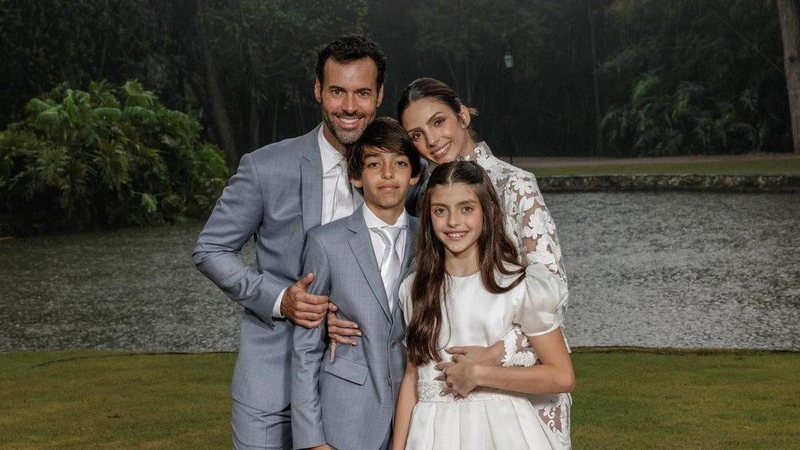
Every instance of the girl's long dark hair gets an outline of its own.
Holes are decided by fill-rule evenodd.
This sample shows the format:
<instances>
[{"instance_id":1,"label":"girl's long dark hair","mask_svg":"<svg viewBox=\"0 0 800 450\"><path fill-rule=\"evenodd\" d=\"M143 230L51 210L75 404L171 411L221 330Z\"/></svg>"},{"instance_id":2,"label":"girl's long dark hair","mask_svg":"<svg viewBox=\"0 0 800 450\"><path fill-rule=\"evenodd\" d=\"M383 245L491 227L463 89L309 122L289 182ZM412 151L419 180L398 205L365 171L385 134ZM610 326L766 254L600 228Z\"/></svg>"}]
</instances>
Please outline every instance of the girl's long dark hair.
<instances>
[{"instance_id":1,"label":"girl's long dark hair","mask_svg":"<svg viewBox=\"0 0 800 450\"><path fill-rule=\"evenodd\" d=\"M411 291L413 315L407 329L407 351L409 360L416 366L431 361L440 361L438 341L444 319L442 309L446 294L445 245L435 236L431 219L431 192L439 186L460 183L466 184L474 189L482 210L483 229L478 241L478 259L483 286L491 293L507 292L519 284L524 278L524 268L520 262L518 251L506 234L504 224L504 213L488 175L477 163L469 161L454 161L437 166L429 178L420 214L421 229L416 242L415 254L417 265ZM495 277L496 272L506 275L518 275L514 282L506 286L500 286Z\"/></svg>"}]
</instances>

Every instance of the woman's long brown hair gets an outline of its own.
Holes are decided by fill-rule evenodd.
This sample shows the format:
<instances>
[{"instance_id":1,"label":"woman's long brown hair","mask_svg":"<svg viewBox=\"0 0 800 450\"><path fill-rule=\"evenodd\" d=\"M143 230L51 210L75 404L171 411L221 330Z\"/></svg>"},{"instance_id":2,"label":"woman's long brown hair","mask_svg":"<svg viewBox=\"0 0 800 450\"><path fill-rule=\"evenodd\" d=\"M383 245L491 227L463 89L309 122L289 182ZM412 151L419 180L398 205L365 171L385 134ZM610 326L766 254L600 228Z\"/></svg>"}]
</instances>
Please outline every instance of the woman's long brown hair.
<instances>
[{"instance_id":1,"label":"woman's long brown hair","mask_svg":"<svg viewBox=\"0 0 800 450\"><path fill-rule=\"evenodd\" d=\"M486 289L493 294L507 292L519 284L524 278L524 269L521 265L517 248L512 244L505 231L504 213L488 175L477 163L469 161L456 161L438 165L429 178L420 214L421 229L416 244L415 254L417 265L411 291L413 315L407 329L407 351L409 360L416 366L431 361L440 361L438 339L442 326L443 319L442 305L446 300L445 245L435 236L431 219L431 199L433 190L439 186L463 183L473 188L480 202L483 218L483 230L477 241L481 281ZM496 271L506 275L518 275L514 282L502 287L495 278ZM513 263L510 268L505 263Z\"/></svg>"}]
</instances>

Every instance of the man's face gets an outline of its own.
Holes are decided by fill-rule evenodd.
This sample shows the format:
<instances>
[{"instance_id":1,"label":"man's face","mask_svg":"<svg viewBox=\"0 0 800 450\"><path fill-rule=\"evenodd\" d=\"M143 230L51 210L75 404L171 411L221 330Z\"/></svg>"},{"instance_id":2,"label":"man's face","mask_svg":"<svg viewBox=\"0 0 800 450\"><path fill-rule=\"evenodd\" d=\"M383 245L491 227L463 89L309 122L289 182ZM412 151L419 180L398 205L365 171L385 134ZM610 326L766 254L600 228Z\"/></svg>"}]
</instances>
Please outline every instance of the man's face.
<instances>
[{"instance_id":1,"label":"man's face","mask_svg":"<svg viewBox=\"0 0 800 450\"><path fill-rule=\"evenodd\" d=\"M377 87L377 66L371 58L365 57L361 59L344 63L340 63L330 58L323 65L323 81L317 80L315 84L315 97L321 106L323 122L325 126L323 132L326 138L337 150L344 153L347 145L351 144L359 138L369 123L374 119L377 107L382 103L383 87Z\"/></svg>"}]
</instances>

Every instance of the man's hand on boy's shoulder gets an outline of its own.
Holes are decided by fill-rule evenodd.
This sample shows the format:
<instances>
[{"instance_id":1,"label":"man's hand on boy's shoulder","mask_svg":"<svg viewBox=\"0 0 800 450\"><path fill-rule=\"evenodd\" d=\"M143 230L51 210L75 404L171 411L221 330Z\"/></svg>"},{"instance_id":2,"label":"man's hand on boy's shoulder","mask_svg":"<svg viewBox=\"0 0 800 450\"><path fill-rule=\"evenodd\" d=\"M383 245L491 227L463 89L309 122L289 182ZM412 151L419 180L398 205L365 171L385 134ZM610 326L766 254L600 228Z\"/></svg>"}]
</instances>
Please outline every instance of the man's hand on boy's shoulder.
<instances>
[{"instance_id":1,"label":"man's hand on boy's shoulder","mask_svg":"<svg viewBox=\"0 0 800 450\"><path fill-rule=\"evenodd\" d=\"M308 288L314 279L314 275L310 273L287 288L281 301L280 312L282 315L297 325L307 328L314 328L320 325L324 319L329 307L329 300L327 296L317 295L306 292Z\"/></svg>"}]
</instances>

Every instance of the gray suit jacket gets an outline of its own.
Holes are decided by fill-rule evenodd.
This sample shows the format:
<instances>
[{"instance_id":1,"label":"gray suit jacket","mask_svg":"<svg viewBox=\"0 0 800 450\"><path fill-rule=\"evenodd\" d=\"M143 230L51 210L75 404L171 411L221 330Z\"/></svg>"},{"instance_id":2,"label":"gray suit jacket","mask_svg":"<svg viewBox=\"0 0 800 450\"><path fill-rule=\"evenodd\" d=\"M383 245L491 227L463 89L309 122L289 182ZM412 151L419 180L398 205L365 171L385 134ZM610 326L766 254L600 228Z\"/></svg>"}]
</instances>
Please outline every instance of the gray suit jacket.
<instances>
[{"instance_id":1,"label":"gray suit jacket","mask_svg":"<svg viewBox=\"0 0 800 450\"><path fill-rule=\"evenodd\" d=\"M306 135L272 144L243 156L237 172L229 182L198 239L192 258L198 269L224 291L227 296L244 307L241 318L240 347L231 387L233 399L267 413L284 410L290 402L290 371L293 324L286 319L272 320L272 310L279 293L302 276L302 256L306 232L320 224L322 205L322 163L317 138L319 126ZM239 257L239 251L253 236L255 240L256 267L245 265Z\"/></svg>"},{"instance_id":2,"label":"gray suit jacket","mask_svg":"<svg viewBox=\"0 0 800 450\"><path fill-rule=\"evenodd\" d=\"M327 443L341 450L379 448L390 430L400 384L405 368L405 352L401 340L405 328L400 307L396 302L391 312L372 245L370 234L363 217L362 205L350 216L323 226L309 232L305 252L305 272L315 272L316 278L310 289L315 293L327 294L339 308L339 317L357 322L362 332L357 346L339 345L333 363L325 349L325 327L309 330L298 326L294 331L294 354L292 364L292 418L294 448L304 448ZM404 275L408 272L413 254L413 242L419 227L418 219L410 217L402 268Z\"/></svg>"}]
</instances>

